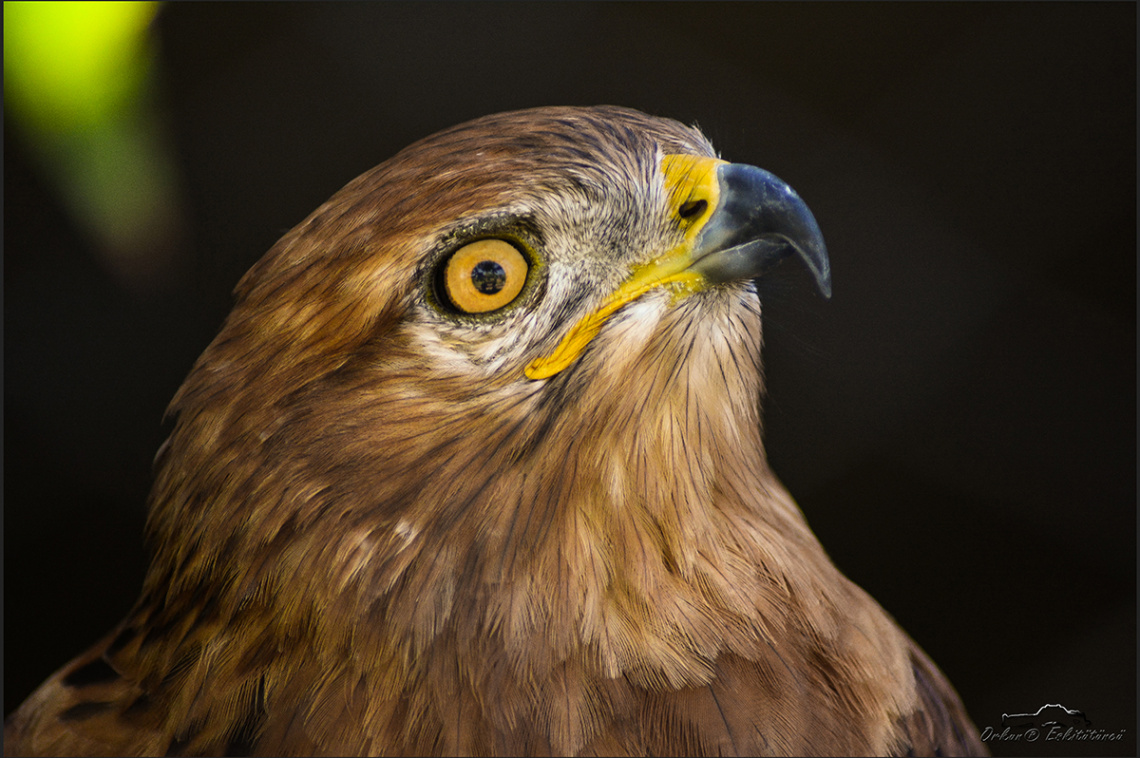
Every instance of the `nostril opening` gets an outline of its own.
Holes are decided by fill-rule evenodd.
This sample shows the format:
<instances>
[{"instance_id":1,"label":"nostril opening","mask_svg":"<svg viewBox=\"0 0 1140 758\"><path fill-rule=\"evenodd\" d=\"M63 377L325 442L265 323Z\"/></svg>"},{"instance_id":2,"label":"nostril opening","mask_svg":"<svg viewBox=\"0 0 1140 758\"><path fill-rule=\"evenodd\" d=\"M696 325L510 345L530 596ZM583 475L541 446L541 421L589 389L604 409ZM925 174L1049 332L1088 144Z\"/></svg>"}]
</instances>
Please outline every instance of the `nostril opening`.
<instances>
[{"instance_id":1,"label":"nostril opening","mask_svg":"<svg viewBox=\"0 0 1140 758\"><path fill-rule=\"evenodd\" d=\"M697 218L703 214L708 206L707 201L702 200L694 200L683 203L678 210L679 215L683 219L689 220Z\"/></svg>"}]
</instances>

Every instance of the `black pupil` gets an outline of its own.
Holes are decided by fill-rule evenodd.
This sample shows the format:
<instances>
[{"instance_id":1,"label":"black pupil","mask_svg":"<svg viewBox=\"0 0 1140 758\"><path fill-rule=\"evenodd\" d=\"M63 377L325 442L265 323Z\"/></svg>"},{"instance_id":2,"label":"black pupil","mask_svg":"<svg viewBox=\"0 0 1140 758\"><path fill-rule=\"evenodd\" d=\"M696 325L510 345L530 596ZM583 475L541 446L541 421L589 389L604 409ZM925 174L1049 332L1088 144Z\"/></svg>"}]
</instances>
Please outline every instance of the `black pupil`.
<instances>
[{"instance_id":1,"label":"black pupil","mask_svg":"<svg viewBox=\"0 0 1140 758\"><path fill-rule=\"evenodd\" d=\"M506 272L499 263L489 260L479 261L472 269L471 274L472 282L481 294L492 295L502 290L506 282Z\"/></svg>"}]
</instances>

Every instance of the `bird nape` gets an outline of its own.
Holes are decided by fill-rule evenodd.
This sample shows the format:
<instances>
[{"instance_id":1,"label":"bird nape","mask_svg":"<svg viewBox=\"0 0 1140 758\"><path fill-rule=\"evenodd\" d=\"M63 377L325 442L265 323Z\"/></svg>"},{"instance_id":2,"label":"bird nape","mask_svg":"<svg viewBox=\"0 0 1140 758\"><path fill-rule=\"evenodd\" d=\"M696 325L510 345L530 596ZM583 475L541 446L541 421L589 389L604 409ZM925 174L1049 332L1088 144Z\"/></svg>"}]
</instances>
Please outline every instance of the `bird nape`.
<instances>
[{"instance_id":1,"label":"bird nape","mask_svg":"<svg viewBox=\"0 0 1140 758\"><path fill-rule=\"evenodd\" d=\"M350 183L279 241L238 283L234 308L169 405L176 425L157 458L145 537L153 555L139 599L119 627L50 677L6 722L5 753L90 755L685 754L979 754L985 749L948 680L880 607L835 568L767 463L761 432L761 307L753 280L788 255L800 258L827 296L831 274L822 236L807 206L785 183L759 168L721 161L697 129L619 107L559 107L491 115L426 137Z\"/></svg>"}]
</instances>

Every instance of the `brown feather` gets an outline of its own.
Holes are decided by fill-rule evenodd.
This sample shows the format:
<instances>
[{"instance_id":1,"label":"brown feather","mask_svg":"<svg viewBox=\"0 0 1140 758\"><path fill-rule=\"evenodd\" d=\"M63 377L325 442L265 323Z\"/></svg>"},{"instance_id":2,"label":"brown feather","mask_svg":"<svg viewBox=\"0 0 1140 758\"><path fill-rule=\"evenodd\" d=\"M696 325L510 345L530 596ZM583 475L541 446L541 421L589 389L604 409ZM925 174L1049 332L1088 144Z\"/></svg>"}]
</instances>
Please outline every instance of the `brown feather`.
<instances>
[{"instance_id":1,"label":"brown feather","mask_svg":"<svg viewBox=\"0 0 1140 758\"><path fill-rule=\"evenodd\" d=\"M720 287L674 304L646 296L649 322L628 311L615 316L570 370L542 382L526 381L520 367L551 350L571 323L619 284L632 266L676 239L662 212L657 163L662 153L713 154L697 130L624 108L544 108L488 117L430 136L349 184L275 245L238 283L236 307L170 404L177 424L158 461L146 534L155 555L139 601L119 629L47 680L5 725L5 754L221 755L410 754L978 754L984 751L952 687L877 604L836 570L768 466L761 438L760 308L751 285ZM549 271L524 305L493 322L443 318L431 308L422 284L439 252L481 225L507 223L546 247Z\"/></svg>"}]
</instances>

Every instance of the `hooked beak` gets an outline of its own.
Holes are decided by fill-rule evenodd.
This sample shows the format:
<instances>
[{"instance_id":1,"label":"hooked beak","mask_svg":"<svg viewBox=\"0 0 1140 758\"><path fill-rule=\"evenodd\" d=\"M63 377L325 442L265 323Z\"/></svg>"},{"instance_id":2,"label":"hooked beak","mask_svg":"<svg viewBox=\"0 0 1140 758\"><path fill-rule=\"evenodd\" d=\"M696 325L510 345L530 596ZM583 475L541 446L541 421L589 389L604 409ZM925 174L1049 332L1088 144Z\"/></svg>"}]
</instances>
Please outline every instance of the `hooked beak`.
<instances>
[{"instance_id":1,"label":"hooked beak","mask_svg":"<svg viewBox=\"0 0 1140 758\"><path fill-rule=\"evenodd\" d=\"M703 275L713 284L760 277L790 255L797 255L812 273L820 293L827 299L831 294L830 265L822 234L814 217L804 202L789 185L765 170L745 164L721 164L716 167L720 201L695 239L691 269Z\"/></svg>"},{"instance_id":2,"label":"hooked beak","mask_svg":"<svg viewBox=\"0 0 1140 758\"><path fill-rule=\"evenodd\" d=\"M821 231L808 207L789 185L763 169L743 164L731 164L717 159L688 155L665 155L661 168L671 208L685 232L680 244L661 257L634 268L629 278L597 309L573 326L552 354L531 361L524 373L532 380L549 378L573 363L613 313L652 289L670 284L677 298L723 283L751 279L764 275L787 257L797 254L810 270L823 297L831 296L830 265Z\"/></svg>"}]
</instances>

